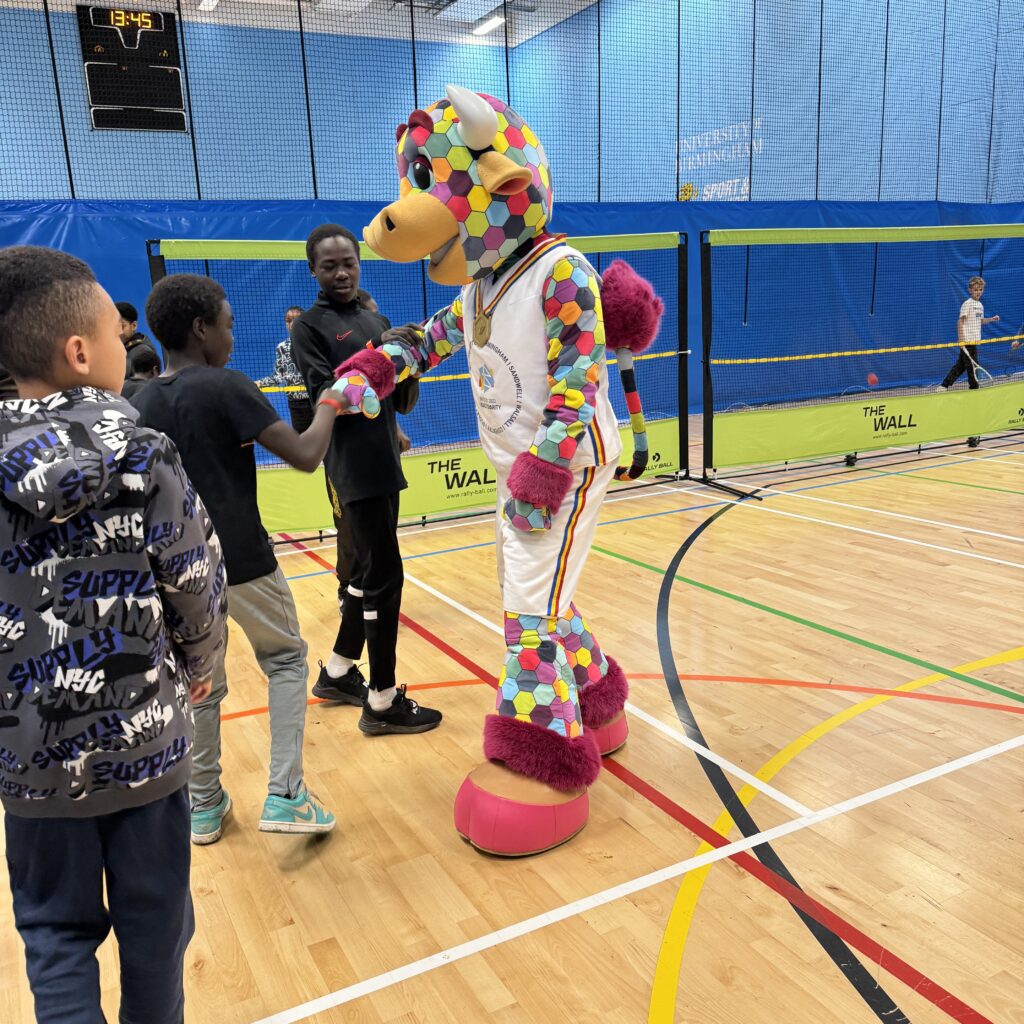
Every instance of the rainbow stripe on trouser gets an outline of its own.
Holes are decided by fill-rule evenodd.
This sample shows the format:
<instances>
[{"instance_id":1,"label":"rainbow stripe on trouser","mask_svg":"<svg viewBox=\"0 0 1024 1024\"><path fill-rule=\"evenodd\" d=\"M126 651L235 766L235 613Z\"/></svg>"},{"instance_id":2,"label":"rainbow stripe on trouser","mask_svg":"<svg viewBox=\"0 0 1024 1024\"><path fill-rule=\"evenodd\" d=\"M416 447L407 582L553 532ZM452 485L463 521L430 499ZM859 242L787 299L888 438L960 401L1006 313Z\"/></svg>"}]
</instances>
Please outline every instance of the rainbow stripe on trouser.
<instances>
[{"instance_id":1,"label":"rainbow stripe on trouser","mask_svg":"<svg viewBox=\"0 0 1024 1024\"><path fill-rule=\"evenodd\" d=\"M504 627L507 650L496 701L497 713L548 728L572 739L584 732L579 707L579 689L604 677L608 669L607 659L572 598L589 550L601 501L616 468L615 463L577 471L575 484L552 523L552 530L542 533L521 533L506 523L498 522L498 550L499 574L505 606ZM524 579L531 557L534 563L528 579ZM505 497L499 482L499 510Z\"/></svg>"}]
</instances>

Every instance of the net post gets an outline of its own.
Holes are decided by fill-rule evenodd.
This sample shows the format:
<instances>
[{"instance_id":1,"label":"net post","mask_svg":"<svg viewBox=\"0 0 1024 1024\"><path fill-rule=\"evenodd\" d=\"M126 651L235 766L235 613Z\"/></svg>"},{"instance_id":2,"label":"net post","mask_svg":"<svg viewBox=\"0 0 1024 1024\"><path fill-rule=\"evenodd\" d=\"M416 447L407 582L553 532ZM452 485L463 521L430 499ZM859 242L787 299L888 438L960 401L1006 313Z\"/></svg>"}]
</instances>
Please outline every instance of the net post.
<instances>
[{"instance_id":1,"label":"net post","mask_svg":"<svg viewBox=\"0 0 1024 1024\"><path fill-rule=\"evenodd\" d=\"M702 479L706 482L710 480L709 470L713 470L713 388L711 373L712 309L711 250L708 231L702 231L701 239L702 344L703 387L702 410L703 431L702 446Z\"/></svg>"},{"instance_id":2,"label":"net post","mask_svg":"<svg viewBox=\"0 0 1024 1024\"><path fill-rule=\"evenodd\" d=\"M676 478L689 479L690 475L689 459L688 378L688 238L687 232L681 232L677 249L677 340L678 362L677 368L678 390L678 416L677 427L680 456L680 465L676 474Z\"/></svg>"},{"instance_id":3,"label":"net post","mask_svg":"<svg viewBox=\"0 0 1024 1024\"><path fill-rule=\"evenodd\" d=\"M159 252L160 240L146 240L147 258L151 280L151 284L154 285L166 275L166 266L164 257Z\"/></svg>"}]
</instances>

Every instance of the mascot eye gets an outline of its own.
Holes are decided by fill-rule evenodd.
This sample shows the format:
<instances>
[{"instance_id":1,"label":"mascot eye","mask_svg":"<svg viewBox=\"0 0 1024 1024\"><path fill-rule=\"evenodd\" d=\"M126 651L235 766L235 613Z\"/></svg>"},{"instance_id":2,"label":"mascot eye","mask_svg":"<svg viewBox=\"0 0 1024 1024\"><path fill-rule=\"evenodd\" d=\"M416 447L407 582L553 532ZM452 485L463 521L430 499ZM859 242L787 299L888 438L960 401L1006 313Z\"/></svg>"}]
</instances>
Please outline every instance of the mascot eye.
<instances>
[{"instance_id":1,"label":"mascot eye","mask_svg":"<svg viewBox=\"0 0 1024 1024\"><path fill-rule=\"evenodd\" d=\"M425 191L429 189L433 183L433 176L429 160L423 156L418 156L414 159L411 170L413 181L416 187Z\"/></svg>"}]
</instances>

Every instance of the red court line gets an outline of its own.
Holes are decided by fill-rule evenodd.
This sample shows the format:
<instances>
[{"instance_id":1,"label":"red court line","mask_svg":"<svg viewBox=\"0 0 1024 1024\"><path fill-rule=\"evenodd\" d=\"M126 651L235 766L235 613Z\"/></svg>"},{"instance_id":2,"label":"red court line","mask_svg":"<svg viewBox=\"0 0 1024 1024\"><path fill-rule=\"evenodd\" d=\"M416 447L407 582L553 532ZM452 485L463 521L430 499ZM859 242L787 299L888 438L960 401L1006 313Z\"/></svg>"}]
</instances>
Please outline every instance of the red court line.
<instances>
[{"instance_id":1,"label":"red court line","mask_svg":"<svg viewBox=\"0 0 1024 1024\"><path fill-rule=\"evenodd\" d=\"M869 694L964 706L1024 715L1024 706L1003 704L967 698L872 687L774 678L695 674L680 674L680 680L703 681L715 681L775 686L782 686ZM661 674L653 673L641 674L632 672L630 678L647 680L664 678Z\"/></svg>"},{"instance_id":2,"label":"red court line","mask_svg":"<svg viewBox=\"0 0 1024 1024\"><path fill-rule=\"evenodd\" d=\"M411 684L406 687L410 691L481 685L485 682L477 678L472 679L443 681L423 684ZM234 712L221 714L221 722L225 721L269 713L269 707L257 707ZM307 700L307 705L317 705L331 702L321 698L313 697Z\"/></svg>"},{"instance_id":3,"label":"red court line","mask_svg":"<svg viewBox=\"0 0 1024 1024\"><path fill-rule=\"evenodd\" d=\"M908 985L960 1024L995 1024L991 1020L973 1009L798 888L787 882L746 853L737 853L729 858L796 907L826 927L899 980ZM703 840L716 848L725 845L728 840L611 758L603 758L603 764L609 772ZM497 688L497 678L402 612L399 619L413 631L492 687ZM309 557L331 569L330 565L314 552L306 551Z\"/></svg>"},{"instance_id":4,"label":"red court line","mask_svg":"<svg viewBox=\"0 0 1024 1024\"><path fill-rule=\"evenodd\" d=\"M951 1017L962 1024L994 1024L990 1020L857 929L802 890L781 878L749 853L739 852L728 858L787 900L792 905L821 924ZM612 758L604 758L603 767L650 801L708 844L717 848L727 845L729 841Z\"/></svg>"}]
</instances>

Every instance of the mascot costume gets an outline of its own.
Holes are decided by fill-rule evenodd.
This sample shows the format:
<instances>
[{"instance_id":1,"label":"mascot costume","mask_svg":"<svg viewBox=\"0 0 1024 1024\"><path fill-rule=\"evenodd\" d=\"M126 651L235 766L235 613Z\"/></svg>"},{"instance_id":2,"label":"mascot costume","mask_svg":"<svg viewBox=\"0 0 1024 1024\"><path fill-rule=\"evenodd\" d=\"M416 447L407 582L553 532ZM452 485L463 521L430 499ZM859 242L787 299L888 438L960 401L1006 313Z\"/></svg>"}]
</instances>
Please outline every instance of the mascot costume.
<instances>
[{"instance_id":1,"label":"mascot costume","mask_svg":"<svg viewBox=\"0 0 1024 1024\"><path fill-rule=\"evenodd\" d=\"M614 477L638 477L647 462L646 437L630 357L653 341L663 307L649 285L620 260L610 266L603 282L581 254L545 229L552 209L551 179L545 151L522 117L494 98L449 85L446 99L416 112L396 131L400 199L383 210L363 234L368 245L381 257L402 263L429 257L429 277L439 284L462 285L460 297L425 323L419 343L394 342L360 353L338 368L336 386L362 413L371 415L397 381L424 374L466 346L482 446L495 468L497 481L497 565L504 606L505 659L494 714L487 717L484 732L485 763L469 773L455 800L455 829L479 849L501 855L526 855L551 848L571 838L586 824L589 808L587 790L599 774L601 758L627 741L627 679L616 661L604 653L573 600L607 488ZM631 467L618 469L621 442L608 392L605 333L618 358L633 427L635 452Z\"/></svg>"}]
</instances>

